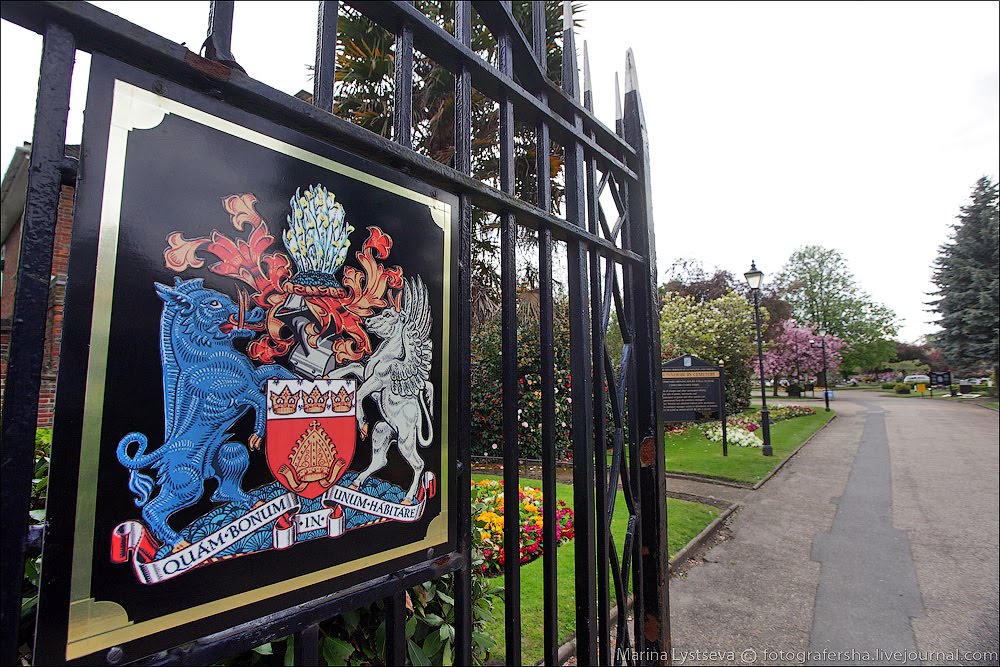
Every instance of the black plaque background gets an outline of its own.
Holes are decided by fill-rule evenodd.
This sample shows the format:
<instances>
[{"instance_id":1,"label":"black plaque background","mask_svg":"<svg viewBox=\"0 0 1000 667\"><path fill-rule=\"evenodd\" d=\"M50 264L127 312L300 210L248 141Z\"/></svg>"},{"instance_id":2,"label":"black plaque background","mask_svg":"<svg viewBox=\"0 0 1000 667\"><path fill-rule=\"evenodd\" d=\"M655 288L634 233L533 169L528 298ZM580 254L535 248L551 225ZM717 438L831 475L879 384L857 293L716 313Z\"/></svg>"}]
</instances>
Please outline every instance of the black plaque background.
<instances>
[{"instance_id":1,"label":"black plaque background","mask_svg":"<svg viewBox=\"0 0 1000 667\"><path fill-rule=\"evenodd\" d=\"M665 422L695 421L709 419L721 419L724 412L724 373L721 367L708 364L696 357L688 355L691 360L691 366L683 365L684 356L664 363L661 368L662 372L673 371L702 371L717 372L719 376L712 378L684 378L684 380L712 386L708 388L707 397L713 404L713 409L709 411L679 410L667 410L667 403L671 390L671 383L673 379L661 376L661 409L663 413Z\"/></svg>"},{"instance_id":2,"label":"black plaque background","mask_svg":"<svg viewBox=\"0 0 1000 667\"><path fill-rule=\"evenodd\" d=\"M952 375L950 371L946 371L942 372L933 372L929 373L929 378L930 376L932 386L949 386L952 382Z\"/></svg>"},{"instance_id":3,"label":"black plaque background","mask_svg":"<svg viewBox=\"0 0 1000 667\"><path fill-rule=\"evenodd\" d=\"M435 382L434 445L420 451L430 472L454 478L456 405L450 400L450 459L442 463L442 338L457 330L457 304L451 301L451 332L443 332L442 261L450 262L452 280L457 280L457 232L443 259L444 232L432 222L428 206L169 113L156 128L129 132L113 303L98 477L77 474L93 467L79 462L97 251L113 86L115 77L452 205L452 230L457 226L457 199L413 179L96 54L92 62L68 283L53 446L36 660L41 664L65 661L68 606L74 531L77 490L97 485L98 506L93 545L92 597L121 604L136 623L420 540L446 500L454 517L455 487L431 500L422 520L412 525L392 522L351 531L337 539L315 539L281 552L272 550L211 564L157 585L139 584L130 565L109 562L110 532L122 520L141 518L127 483L128 471L116 461L115 446L124 434L135 429L149 436L150 452L163 441L162 371L159 353L159 322L162 306L152 283L202 277L207 286L234 297L237 281L210 273L213 257L202 250L207 266L177 274L163 267L167 233L180 230L186 238L209 235L214 228L234 238L246 238L231 225L221 199L232 194L255 193L258 210L277 240L268 250L286 252L280 238L294 190L321 183L336 194L355 230L347 264L357 266L352 252L361 249L370 225L377 225L395 241L385 267L400 265L408 279L420 274L430 292L435 346L431 378ZM128 643L126 661L424 561L430 555L423 551ZM249 489L272 482L263 451L253 452L243 487ZM413 471L392 447L388 466L376 475L406 487ZM209 500L215 482L208 483L201 503L174 515L171 524L177 529L215 506ZM350 469L361 470L369 462L370 446L360 441ZM244 415L231 430L243 443L252 430L252 415ZM455 525L449 520L448 542L435 547L435 557L454 549ZM457 363L450 364L451 388L457 387Z\"/></svg>"}]
</instances>

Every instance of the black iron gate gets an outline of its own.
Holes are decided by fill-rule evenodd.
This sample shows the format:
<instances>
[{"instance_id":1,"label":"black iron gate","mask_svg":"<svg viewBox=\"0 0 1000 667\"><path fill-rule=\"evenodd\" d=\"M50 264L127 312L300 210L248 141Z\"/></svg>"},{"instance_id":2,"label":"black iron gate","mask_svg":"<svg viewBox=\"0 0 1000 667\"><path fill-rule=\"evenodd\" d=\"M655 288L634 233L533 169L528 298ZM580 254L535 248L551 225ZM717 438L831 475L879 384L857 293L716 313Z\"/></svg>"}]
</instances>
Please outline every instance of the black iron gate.
<instances>
[{"instance_id":1,"label":"black iron gate","mask_svg":"<svg viewBox=\"0 0 1000 667\"><path fill-rule=\"evenodd\" d=\"M206 93L234 106L408 174L459 197L459 239L458 442L458 550L330 597L314 600L148 658L151 662L203 664L294 633L297 664L317 664L318 622L377 599L387 600L386 664L402 664L406 659L404 589L448 572L456 573L456 664L471 664L470 474L470 272L473 205L499 216L501 233L504 488L509 498L517 496L518 472L515 247L517 227L537 231L540 303L544 545L555 544L556 480L553 359L553 247L558 240L567 246L573 417L571 427L576 538L576 648L579 664L662 663L669 662L668 565L662 421L659 412L659 342L655 258L646 132L631 52L627 59L624 101L613 132L594 117L588 64L580 94L570 8L563 36L562 84L547 79L544 3L532 2L532 35L526 36L507 2L455 2L454 35L406 2L346 3L396 36L393 142L332 116L339 2L319 2L313 104L277 91L243 73L230 54L233 2L212 2L205 57L83 2L2 3L2 18L42 34L44 40L3 415L2 661L15 663L24 558L38 553L44 537L40 529L29 530L28 509L53 239L61 184L73 184L77 165L64 151L69 94L76 50L103 54L149 73ZM455 75L455 151L452 169L411 150L411 98L414 48ZM472 178L471 112L473 88L500 104L500 189ZM514 118L536 129L537 202L522 201L514 195ZM504 571L507 663L521 664L520 573L517 558L508 558ZM555 549L544 549L545 664L558 663L557 585ZM549 150L553 140L565 148L565 220L550 213ZM473 7L498 42L499 66L489 65L471 49ZM624 543L615 542L609 528L620 483L629 515ZM616 368L604 340L614 311L625 344ZM511 511L504 519L506 553L518 553L519 516ZM615 210L604 211L600 197L610 191ZM610 463L603 443L612 442Z\"/></svg>"}]
</instances>

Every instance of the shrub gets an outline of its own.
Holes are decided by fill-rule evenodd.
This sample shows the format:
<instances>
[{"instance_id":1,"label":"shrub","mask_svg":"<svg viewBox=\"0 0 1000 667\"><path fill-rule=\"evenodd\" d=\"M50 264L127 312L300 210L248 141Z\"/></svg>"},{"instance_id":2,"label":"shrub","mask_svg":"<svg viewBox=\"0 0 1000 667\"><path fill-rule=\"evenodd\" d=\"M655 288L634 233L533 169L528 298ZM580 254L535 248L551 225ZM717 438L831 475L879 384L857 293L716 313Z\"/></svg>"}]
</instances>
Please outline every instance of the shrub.
<instances>
[{"instance_id":1,"label":"shrub","mask_svg":"<svg viewBox=\"0 0 1000 667\"><path fill-rule=\"evenodd\" d=\"M450 574L409 589L406 593L406 621L405 630L408 656L411 664L452 664L455 650L454 576ZM320 623L320 664L335 665L383 665L386 637L384 600ZM492 580L477 571L481 559L473 551L473 656L475 664L485 664L496 641L485 633L485 624L493 619L492 611L495 598L503 591L492 584ZM261 664L291 664L294 650L293 637L256 647L251 655L244 654L220 663L234 667ZM285 660L276 662L260 660L259 656L270 656L275 654L283 655Z\"/></svg>"},{"instance_id":2,"label":"shrub","mask_svg":"<svg viewBox=\"0 0 1000 667\"><path fill-rule=\"evenodd\" d=\"M898 383L894 385L894 389L895 393L900 394L911 394L911 385L904 383Z\"/></svg>"},{"instance_id":3,"label":"shrub","mask_svg":"<svg viewBox=\"0 0 1000 667\"><path fill-rule=\"evenodd\" d=\"M884 390L894 390L896 386L896 384L892 382L881 383L881 388Z\"/></svg>"},{"instance_id":4,"label":"shrub","mask_svg":"<svg viewBox=\"0 0 1000 667\"><path fill-rule=\"evenodd\" d=\"M503 396L502 383L501 324L499 317L480 324L472 338L472 454L482 456L501 456L503 451L503 429L500 409ZM518 322L517 372L518 376L518 438L520 458L541 458L541 434L542 412L539 334L537 321L526 319ZM565 300L556 300L553 327L554 348L555 410L554 420L557 458L566 459L570 454L571 397L568 307Z\"/></svg>"},{"instance_id":5,"label":"shrub","mask_svg":"<svg viewBox=\"0 0 1000 667\"><path fill-rule=\"evenodd\" d=\"M35 435L34 470L29 511L31 524L37 524L44 522L49 472L49 464L52 434L52 428L38 428ZM21 645L31 645L28 633L32 628L37 602L41 556L34 558L26 558L24 579L22 584L21 627Z\"/></svg>"}]
</instances>

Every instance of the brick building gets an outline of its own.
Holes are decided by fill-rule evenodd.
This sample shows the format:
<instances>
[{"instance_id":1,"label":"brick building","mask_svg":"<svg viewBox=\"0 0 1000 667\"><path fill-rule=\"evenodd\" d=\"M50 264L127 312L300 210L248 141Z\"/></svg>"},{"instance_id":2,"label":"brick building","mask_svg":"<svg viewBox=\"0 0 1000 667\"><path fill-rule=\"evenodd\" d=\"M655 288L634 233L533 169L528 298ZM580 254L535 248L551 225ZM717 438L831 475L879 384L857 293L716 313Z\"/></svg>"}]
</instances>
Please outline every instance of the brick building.
<instances>
[{"instance_id":1,"label":"brick building","mask_svg":"<svg viewBox=\"0 0 1000 667\"><path fill-rule=\"evenodd\" d=\"M5 390L9 351L10 335L20 251L22 224L31 146L27 143L17 149L3 177L0 195L0 293L0 395ZM41 383L39 396L38 427L52 427L57 375L59 362L63 312L70 245L73 222L74 187L63 186L61 190L57 224L54 242ZM79 146L67 146L67 155L78 158Z\"/></svg>"}]
</instances>

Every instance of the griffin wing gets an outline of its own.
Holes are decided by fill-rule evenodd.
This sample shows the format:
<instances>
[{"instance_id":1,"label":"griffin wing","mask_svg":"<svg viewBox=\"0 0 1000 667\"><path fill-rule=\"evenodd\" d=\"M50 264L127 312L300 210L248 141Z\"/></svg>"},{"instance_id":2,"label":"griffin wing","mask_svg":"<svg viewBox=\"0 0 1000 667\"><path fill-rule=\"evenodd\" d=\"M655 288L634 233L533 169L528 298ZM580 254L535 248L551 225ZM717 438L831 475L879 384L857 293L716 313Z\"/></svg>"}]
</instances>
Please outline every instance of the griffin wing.
<instances>
[{"instance_id":1,"label":"griffin wing","mask_svg":"<svg viewBox=\"0 0 1000 667\"><path fill-rule=\"evenodd\" d=\"M419 276L404 283L402 311L406 313L406 322L402 331L404 354L403 358L395 361L390 369L391 384L393 392L401 396L417 396L422 392L430 374L433 348L430 336L432 320L430 310L428 290Z\"/></svg>"}]
</instances>

